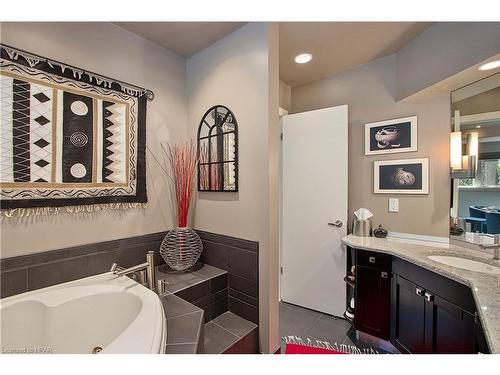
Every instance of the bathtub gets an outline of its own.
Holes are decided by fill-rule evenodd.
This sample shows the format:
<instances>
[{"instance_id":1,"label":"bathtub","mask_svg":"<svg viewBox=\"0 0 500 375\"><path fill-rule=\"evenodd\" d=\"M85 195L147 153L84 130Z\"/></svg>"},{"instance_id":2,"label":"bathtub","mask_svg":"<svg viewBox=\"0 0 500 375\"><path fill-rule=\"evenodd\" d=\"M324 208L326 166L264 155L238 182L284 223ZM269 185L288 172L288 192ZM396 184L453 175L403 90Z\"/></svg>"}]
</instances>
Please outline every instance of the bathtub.
<instances>
[{"instance_id":1,"label":"bathtub","mask_svg":"<svg viewBox=\"0 0 500 375\"><path fill-rule=\"evenodd\" d=\"M80 353L84 354L97 353L164 353L166 341L166 321L161 301L154 292L127 277L118 277L109 272L94 276L33 291L6 298L0 300L0 349L2 353Z\"/></svg>"}]
</instances>

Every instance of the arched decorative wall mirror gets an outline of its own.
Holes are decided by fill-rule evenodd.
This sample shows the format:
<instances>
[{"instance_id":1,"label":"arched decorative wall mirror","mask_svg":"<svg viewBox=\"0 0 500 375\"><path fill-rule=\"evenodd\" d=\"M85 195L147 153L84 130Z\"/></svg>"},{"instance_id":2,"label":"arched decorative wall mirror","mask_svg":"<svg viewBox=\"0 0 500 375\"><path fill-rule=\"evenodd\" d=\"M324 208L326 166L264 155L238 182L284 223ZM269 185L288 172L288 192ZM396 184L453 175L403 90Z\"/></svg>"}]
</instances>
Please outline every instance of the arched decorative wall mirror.
<instances>
[{"instance_id":1,"label":"arched decorative wall mirror","mask_svg":"<svg viewBox=\"0 0 500 375\"><path fill-rule=\"evenodd\" d=\"M210 108L203 116L200 122L198 130L198 151L199 155L198 172L198 191L207 191L238 192L238 128L236 119L232 111L222 105L217 105Z\"/></svg>"}]
</instances>

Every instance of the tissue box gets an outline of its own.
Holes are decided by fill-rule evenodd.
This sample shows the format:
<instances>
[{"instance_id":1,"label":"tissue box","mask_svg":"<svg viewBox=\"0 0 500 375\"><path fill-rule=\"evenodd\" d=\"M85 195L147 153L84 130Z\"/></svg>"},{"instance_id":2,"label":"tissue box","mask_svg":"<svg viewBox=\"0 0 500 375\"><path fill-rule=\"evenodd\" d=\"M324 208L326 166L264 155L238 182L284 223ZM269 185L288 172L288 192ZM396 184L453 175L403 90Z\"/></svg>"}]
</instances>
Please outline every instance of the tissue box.
<instances>
[{"instance_id":1,"label":"tissue box","mask_svg":"<svg viewBox=\"0 0 500 375\"><path fill-rule=\"evenodd\" d=\"M372 233L372 224L371 220L362 220L354 219L353 222L353 227L352 234L355 236L366 237L370 237Z\"/></svg>"}]
</instances>

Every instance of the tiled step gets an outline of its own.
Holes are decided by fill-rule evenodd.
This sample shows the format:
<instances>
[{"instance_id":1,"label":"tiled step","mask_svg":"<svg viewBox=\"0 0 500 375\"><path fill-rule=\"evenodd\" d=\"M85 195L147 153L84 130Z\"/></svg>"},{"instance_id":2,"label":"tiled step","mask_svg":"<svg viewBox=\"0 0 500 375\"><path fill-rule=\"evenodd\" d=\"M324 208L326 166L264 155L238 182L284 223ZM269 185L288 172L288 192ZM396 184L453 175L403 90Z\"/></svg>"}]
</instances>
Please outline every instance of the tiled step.
<instances>
[{"instance_id":1,"label":"tiled step","mask_svg":"<svg viewBox=\"0 0 500 375\"><path fill-rule=\"evenodd\" d=\"M227 271L208 265L199 264L194 268L185 272L180 272L169 269L167 265L157 266L157 278L168 282L167 291L172 293L186 301L204 310L205 323L209 321L228 310Z\"/></svg>"},{"instance_id":2,"label":"tiled step","mask_svg":"<svg viewBox=\"0 0 500 375\"><path fill-rule=\"evenodd\" d=\"M228 311L205 324L204 332L205 336L205 345L204 350L205 354L252 354L258 352L258 326L255 324L233 313Z\"/></svg>"}]
</instances>

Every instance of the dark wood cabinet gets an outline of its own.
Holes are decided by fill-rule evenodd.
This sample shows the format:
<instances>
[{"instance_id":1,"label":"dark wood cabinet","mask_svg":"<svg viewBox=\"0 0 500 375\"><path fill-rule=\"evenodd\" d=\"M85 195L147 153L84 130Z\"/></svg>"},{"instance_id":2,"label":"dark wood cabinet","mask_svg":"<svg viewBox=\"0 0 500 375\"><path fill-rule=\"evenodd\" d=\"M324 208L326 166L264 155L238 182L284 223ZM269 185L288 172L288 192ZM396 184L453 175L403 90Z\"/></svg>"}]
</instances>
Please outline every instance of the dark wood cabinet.
<instances>
[{"instance_id":1,"label":"dark wood cabinet","mask_svg":"<svg viewBox=\"0 0 500 375\"><path fill-rule=\"evenodd\" d=\"M425 303L423 297L423 290L413 283L396 274L393 274L391 304L391 342L403 353L425 353Z\"/></svg>"},{"instance_id":2,"label":"dark wood cabinet","mask_svg":"<svg viewBox=\"0 0 500 375\"><path fill-rule=\"evenodd\" d=\"M476 318L475 331L475 352L477 353L488 354L490 353L489 349L484 332L480 319Z\"/></svg>"},{"instance_id":3,"label":"dark wood cabinet","mask_svg":"<svg viewBox=\"0 0 500 375\"><path fill-rule=\"evenodd\" d=\"M357 249L356 274L355 313L354 326L358 330L386 340L390 339L391 343L403 353L485 353L489 352L480 321L476 313L475 305L470 288L433 272L396 257Z\"/></svg>"},{"instance_id":4,"label":"dark wood cabinet","mask_svg":"<svg viewBox=\"0 0 500 375\"><path fill-rule=\"evenodd\" d=\"M475 315L428 291L424 295L426 310L426 347L429 353L460 354L475 353L475 342Z\"/></svg>"},{"instance_id":5,"label":"dark wood cabinet","mask_svg":"<svg viewBox=\"0 0 500 375\"><path fill-rule=\"evenodd\" d=\"M474 353L475 329L475 315L459 307L428 290L398 275L394 275L392 290L392 309L391 342L401 351L405 353Z\"/></svg>"},{"instance_id":6,"label":"dark wood cabinet","mask_svg":"<svg viewBox=\"0 0 500 375\"><path fill-rule=\"evenodd\" d=\"M385 340L389 340L390 306L390 293L391 288L390 277L390 256L387 263L387 255L377 254L372 254L368 256L365 252L358 253L356 272L356 286L355 309L354 327L358 330L362 331Z\"/></svg>"}]
</instances>

